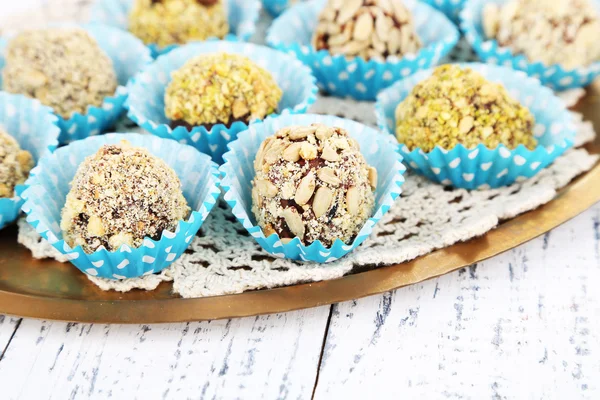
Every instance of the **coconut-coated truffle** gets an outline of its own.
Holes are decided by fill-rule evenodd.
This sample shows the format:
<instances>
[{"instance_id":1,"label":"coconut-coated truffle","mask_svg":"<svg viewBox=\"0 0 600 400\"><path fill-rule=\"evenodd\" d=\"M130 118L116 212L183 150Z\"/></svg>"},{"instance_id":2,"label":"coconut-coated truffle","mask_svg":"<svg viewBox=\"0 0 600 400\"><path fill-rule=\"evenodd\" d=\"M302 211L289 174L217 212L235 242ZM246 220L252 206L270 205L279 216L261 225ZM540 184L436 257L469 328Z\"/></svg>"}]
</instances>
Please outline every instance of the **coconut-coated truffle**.
<instances>
[{"instance_id":1,"label":"coconut-coated truffle","mask_svg":"<svg viewBox=\"0 0 600 400\"><path fill-rule=\"evenodd\" d=\"M190 211L182 192L181 183L177 175L166 163L143 148L132 147L128 142L123 141L119 144L102 146L97 153L86 158L79 167L72 182L62 213L61 227L65 242L72 247L81 246L86 253L92 253L102 246L110 251L116 251L123 245L135 248L141 245L145 236L155 240L160 239L163 230L175 231L179 221L185 219Z\"/></svg>"},{"instance_id":2,"label":"coconut-coated truffle","mask_svg":"<svg viewBox=\"0 0 600 400\"><path fill-rule=\"evenodd\" d=\"M14 189L16 185L23 184L28 177L30 171L33 167L33 159L31 154L27 151L21 149L17 141L0 127L0 198L10 198L14 196Z\"/></svg>"},{"instance_id":3,"label":"coconut-coated truffle","mask_svg":"<svg viewBox=\"0 0 600 400\"><path fill-rule=\"evenodd\" d=\"M500 46L509 47L515 54L523 54L532 62L541 62L546 65L559 64L564 68L569 69L586 66L600 59L600 20L598 10L592 1L586 0L512 0L503 4L489 3L484 7L483 16L483 25L486 36L492 39L496 39Z\"/></svg>"},{"instance_id":4,"label":"coconut-coated truffle","mask_svg":"<svg viewBox=\"0 0 600 400\"><path fill-rule=\"evenodd\" d=\"M237 54L215 53L195 57L184 64L184 66L172 73L172 79L166 90L165 97L165 115L176 125L199 126L199 125L210 126L221 123L228 126L235 121L249 122L256 119L263 119L268 115L277 111L282 92L270 72L257 65L248 58Z\"/></svg>"},{"instance_id":5,"label":"coconut-coated truffle","mask_svg":"<svg viewBox=\"0 0 600 400\"><path fill-rule=\"evenodd\" d=\"M374 207L374 193L377 183L377 170L368 165L360 151L358 143L344 129L317 124L306 126L294 126L281 129L274 135L264 140L257 153L254 165L256 176L252 183L253 213L266 236L276 233L285 243L297 237L307 246L318 240L330 247L338 238L349 245L370 216Z\"/></svg>"},{"instance_id":6,"label":"coconut-coated truffle","mask_svg":"<svg viewBox=\"0 0 600 400\"><path fill-rule=\"evenodd\" d=\"M229 27L224 0L135 0L133 7L129 16L129 30L146 44L156 44L161 47L174 44L182 44L192 41L201 41L213 37L222 38L228 34Z\"/></svg>"},{"instance_id":7,"label":"coconut-coated truffle","mask_svg":"<svg viewBox=\"0 0 600 400\"><path fill-rule=\"evenodd\" d=\"M446 149L451 149L460 143L467 148L473 148L481 144L493 149L502 144L511 150L521 144L530 149L534 149L537 143L533 134L534 118L530 111L510 96L502 85L488 81L479 73L469 68L464 68L454 65L444 65L435 69L432 75L415 86L411 92L398 106L395 113L396 119L396 135L399 142L405 145L411 150L418 148L426 152L433 150L436 145Z\"/></svg>"},{"instance_id":8,"label":"coconut-coated truffle","mask_svg":"<svg viewBox=\"0 0 600 400\"><path fill-rule=\"evenodd\" d=\"M342 54L350 57L359 56L366 60L373 59L382 61L391 56L401 57L406 54L417 52L421 46L421 41L416 33L411 12L406 8L401 0L330 0L319 16L317 27L313 36L313 46L318 50L327 50L332 54Z\"/></svg>"},{"instance_id":9,"label":"coconut-coated truffle","mask_svg":"<svg viewBox=\"0 0 600 400\"><path fill-rule=\"evenodd\" d=\"M85 30L78 28L50 28L22 32L9 42L6 54L6 64L3 71L3 90L12 93L22 94L39 100L44 104L53 108L55 112L65 118L69 118L75 113L86 114L89 106L101 106L106 97L114 95L118 84L112 60L108 56Z\"/></svg>"}]
</instances>

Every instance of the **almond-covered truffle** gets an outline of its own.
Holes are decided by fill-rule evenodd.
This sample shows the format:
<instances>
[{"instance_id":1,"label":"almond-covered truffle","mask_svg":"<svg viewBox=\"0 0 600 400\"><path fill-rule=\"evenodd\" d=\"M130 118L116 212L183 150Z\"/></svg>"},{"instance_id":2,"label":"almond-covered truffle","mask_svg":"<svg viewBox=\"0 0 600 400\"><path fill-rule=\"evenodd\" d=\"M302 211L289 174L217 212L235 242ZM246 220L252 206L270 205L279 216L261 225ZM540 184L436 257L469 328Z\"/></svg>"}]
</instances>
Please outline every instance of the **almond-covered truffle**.
<instances>
[{"instance_id":1,"label":"almond-covered truffle","mask_svg":"<svg viewBox=\"0 0 600 400\"><path fill-rule=\"evenodd\" d=\"M112 61L96 42L85 30L78 28L50 28L23 32L10 41L6 53L6 64L3 70L3 90L12 93L22 94L39 100L64 118L69 118L75 113L86 114L89 106L101 106L106 97L114 95L118 84Z\"/></svg>"},{"instance_id":2,"label":"almond-covered truffle","mask_svg":"<svg viewBox=\"0 0 600 400\"><path fill-rule=\"evenodd\" d=\"M28 177L30 171L33 167L33 159L31 154L27 151L21 149L17 141L0 127L0 198L10 198L14 196L14 189L16 185L23 184Z\"/></svg>"},{"instance_id":3,"label":"almond-covered truffle","mask_svg":"<svg viewBox=\"0 0 600 400\"><path fill-rule=\"evenodd\" d=\"M432 151L436 145L448 150L459 144L472 149L481 143L492 149L501 144L512 150L521 144L530 149L534 149L537 143L533 134L534 118L530 111L510 96L502 85L488 81L479 73L469 68L464 68L454 65L444 65L435 69L432 75L415 86L412 91L398 106L395 113L396 119L396 135L399 142L405 145L411 150L418 148L426 152Z\"/></svg>"},{"instance_id":4,"label":"almond-covered truffle","mask_svg":"<svg viewBox=\"0 0 600 400\"><path fill-rule=\"evenodd\" d=\"M600 59L600 21L598 9L591 0L512 0L503 4L487 3L483 11L483 25L486 36L492 39L496 39L500 46L508 47L516 54L523 54L532 62L541 62L546 65L559 64L564 68L569 69L586 66Z\"/></svg>"},{"instance_id":5,"label":"almond-covered truffle","mask_svg":"<svg viewBox=\"0 0 600 400\"><path fill-rule=\"evenodd\" d=\"M175 231L179 221L185 219L190 211L181 189L181 183L177 175L165 162L149 153L146 149L133 147L128 142L124 141L119 144L102 146L95 155L87 157L79 167L74 178L62 212L61 228L63 232L65 242L72 247L81 246L86 253L92 253L101 247L111 251L116 251L123 245L135 248L141 245L145 236L158 241L164 230Z\"/></svg>"},{"instance_id":6,"label":"almond-covered truffle","mask_svg":"<svg viewBox=\"0 0 600 400\"><path fill-rule=\"evenodd\" d=\"M228 126L237 121L249 122L256 119L263 119L268 115L277 111L282 92L270 72L258 66L248 58L237 54L215 53L194 57L178 70L172 73L172 80L166 89L165 98L165 115L171 120L173 125L197 126L202 125L209 127L220 123Z\"/></svg>"},{"instance_id":7,"label":"almond-covered truffle","mask_svg":"<svg viewBox=\"0 0 600 400\"><path fill-rule=\"evenodd\" d=\"M225 0L135 0L133 7L129 16L129 30L146 44L156 44L160 47L175 44L182 44L192 41L201 41L213 37L222 38L228 34L229 27L225 5Z\"/></svg>"},{"instance_id":8,"label":"almond-covered truffle","mask_svg":"<svg viewBox=\"0 0 600 400\"><path fill-rule=\"evenodd\" d=\"M318 50L326 49L332 54L342 54L349 57L358 56L367 60L372 59L382 61L391 56L401 57L406 54L418 52L422 44L416 33L411 13L400 0L330 0L320 15L317 27L313 37L313 46Z\"/></svg>"},{"instance_id":9,"label":"almond-covered truffle","mask_svg":"<svg viewBox=\"0 0 600 400\"><path fill-rule=\"evenodd\" d=\"M297 237L307 246L318 240L326 246L331 246L337 238L350 244L371 214L374 206L374 193L377 183L377 170L367 164L356 141L343 129L319 124L308 126L295 126L283 128L262 143L257 153L254 165L256 176L252 183L253 213L266 236L276 233L285 243Z\"/></svg>"}]
</instances>

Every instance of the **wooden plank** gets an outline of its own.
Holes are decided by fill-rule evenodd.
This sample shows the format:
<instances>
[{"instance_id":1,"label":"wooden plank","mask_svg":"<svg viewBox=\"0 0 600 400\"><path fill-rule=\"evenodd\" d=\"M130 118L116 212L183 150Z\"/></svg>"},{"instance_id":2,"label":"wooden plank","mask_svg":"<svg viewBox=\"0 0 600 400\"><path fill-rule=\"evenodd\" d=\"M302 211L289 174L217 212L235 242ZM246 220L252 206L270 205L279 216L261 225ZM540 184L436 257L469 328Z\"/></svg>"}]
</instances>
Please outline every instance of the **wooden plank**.
<instances>
[{"instance_id":1,"label":"wooden plank","mask_svg":"<svg viewBox=\"0 0 600 400\"><path fill-rule=\"evenodd\" d=\"M95 325L23 320L0 366L0 385L3 399L54 398L58 399L95 398L243 398L247 399L274 398L311 398L330 306L303 311L242 319L180 324L148 325Z\"/></svg>"},{"instance_id":2,"label":"wooden plank","mask_svg":"<svg viewBox=\"0 0 600 400\"><path fill-rule=\"evenodd\" d=\"M7 347L13 336L15 332L18 328L21 321L21 319L15 317L0 315L0 361L4 355L4 351Z\"/></svg>"},{"instance_id":3,"label":"wooden plank","mask_svg":"<svg viewBox=\"0 0 600 400\"><path fill-rule=\"evenodd\" d=\"M596 205L578 218L536 240L493 259L449 275L390 293L334 306L316 390L316 398L368 398L377 393L386 398L534 398L539 399L600 398L600 292L596 289L600 278L600 206Z\"/></svg>"}]
</instances>

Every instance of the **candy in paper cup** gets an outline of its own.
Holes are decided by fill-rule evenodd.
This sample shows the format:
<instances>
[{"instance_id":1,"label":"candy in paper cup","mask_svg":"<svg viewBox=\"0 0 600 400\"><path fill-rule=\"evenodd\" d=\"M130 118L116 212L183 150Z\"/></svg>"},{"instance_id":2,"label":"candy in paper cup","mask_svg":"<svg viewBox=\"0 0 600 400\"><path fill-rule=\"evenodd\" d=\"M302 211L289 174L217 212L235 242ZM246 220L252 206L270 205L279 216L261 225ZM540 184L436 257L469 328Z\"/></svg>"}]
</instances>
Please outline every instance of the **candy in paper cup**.
<instances>
[{"instance_id":1,"label":"candy in paper cup","mask_svg":"<svg viewBox=\"0 0 600 400\"><path fill-rule=\"evenodd\" d=\"M35 163L42 157L48 155L58 147L58 138L60 131L57 125L57 118L49 107L43 106L39 101L30 99L20 95L14 95L4 92L0 92L0 127L18 141L21 148L31 153ZM0 230L18 218L23 202L21 195L26 185L16 185L15 190L15 196L11 198L0 198Z\"/></svg>"},{"instance_id":2,"label":"candy in paper cup","mask_svg":"<svg viewBox=\"0 0 600 400\"><path fill-rule=\"evenodd\" d=\"M58 141L63 144L99 134L113 126L125 110L124 106L127 96L126 86L129 80L147 64L152 60L149 51L142 42L130 34L113 27L96 24L75 25L71 24L61 24L60 26L78 26L87 31L96 41L101 48L112 59L119 85L114 95L104 99L103 103L100 107L89 106L85 115L74 113L70 118L65 119L57 115L61 134ZM0 41L0 71L5 66L4 53L8 40ZM2 86L2 78L0 73L0 87Z\"/></svg>"},{"instance_id":3,"label":"candy in paper cup","mask_svg":"<svg viewBox=\"0 0 600 400\"><path fill-rule=\"evenodd\" d=\"M25 201L23 209L27 214L27 220L43 238L47 240L79 269L88 275L111 279L121 279L137 277L158 272L165 268L183 254L220 196L219 182L217 166L210 159L193 148L171 140L167 140L149 135L131 134L107 134L75 142L56 151L51 155L42 159L35 169L35 173L26 183L26 188L23 194ZM124 245L117 251L110 252L102 248L91 254L86 254L80 246L72 248L64 242L60 226L61 212L70 188L70 184L80 164L88 156L95 154L102 145L120 143L121 140L127 140L134 146L146 148L154 155L166 162L177 174L181 181L183 193L192 211L189 217L184 221L180 221L174 233L164 230L158 242L147 237L140 248L134 248Z\"/></svg>"},{"instance_id":4,"label":"candy in paper cup","mask_svg":"<svg viewBox=\"0 0 600 400\"><path fill-rule=\"evenodd\" d=\"M248 41L254 34L256 30L256 25L260 15L261 5L260 0L226 0L228 16L228 22L230 26L230 33L226 39L233 40ZM113 26L126 31L128 30L128 20L130 11L133 6L134 0L96 0L90 11L91 21ZM149 48L154 58L167 53L181 45L172 45L161 47L155 44L149 44Z\"/></svg>"},{"instance_id":5,"label":"candy in paper cup","mask_svg":"<svg viewBox=\"0 0 600 400\"><path fill-rule=\"evenodd\" d=\"M538 79L545 85L557 90L563 90L588 86L600 73L600 60L586 66L568 70L558 64L546 65L541 62L531 62L523 54L513 54L509 48L500 46L496 40L486 38L482 25L482 16L484 7L487 3L504 4L508 0L468 0L460 14L460 26L466 38L481 59L486 63L503 65L526 73L530 76Z\"/></svg>"},{"instance_id":6,"label":"candy in paper cup","mask_svg":"<svg viewBox=\"0 0 600 400\"><path fill-rule=\"evenodd\" d=\"M216 163L222 163L222 156L227 150L227 144L236 139L238 133L246 129L248 124L238 121L227 127L223 124L216 124L210 130L203 126L197 126L190 130L182 126L172 129L164 111L165 106L164 99L165 90L171 78L171 72L180 68L190 59L198 55L222 52L244 55L270 72L283 92L278 112L282 114L305 113L309 106L315 102L317 90L314 77L308 68L293 57L263 46L240 42L211 41L207 42L188 44L160 57L140 74L129 88L130 94L128 101L129 117L140 126L149 132L160 137L174 139L193 146L202 152L211 155Z\"/></svg>"},{"instance_id":7,"label":"candy in paper cup","mask_svg":"<svg viewBox=\"0 0 600 400\"><path fill-rule=\"evenodd\" d=\"M236 141L230 144L230 151L224 155L225 164L220 167L224 197L238 220L266 251L276 257L323 263L332 262L346 255L360 245L371 233L375 225L389 209L401 192L401 186L404 182L403 174L406 168L402 165L402 158L398 152L396 142L388 135L382 134L376 130L354 121L331 116L306 114L308 115L290 115L274 117L250 126L248 130L241 133ZM313 123L319 123L347 130L350 136L357 140L368 164L376 168L378 172L378 182L375 194L375 204L372 216L361 229L352 243L347 244L338 239L330 248L325 247L319 240L308 246L303 245L297 237L288 243L283 243L277 234L266 237L257 223L252 211L251 183L255 176L254 161L256 153L264 139L276 133L279 129L294 125L306 126Z\"/></svg>"},{"instance_id":8,"label":"candy in paper cup","mask_svg":"<svg viewBox=\"0 0 600 400\"><path fill-rule=\"evenodd\" d=\"M538 80L528 77L525 73L508 68L477 63L458 64L470 68L480 73L488 80L503 84L511 96L529 108L535 119L534 134L539 144L533 151L521 145L512 151L503 145L491 150L482 144L469 149L460 144L449 151L437 146L431 151L426 153L417 147L411 151L401 143L400 151L408 165L414 170L435 182L460 188L470 189L483 188L495 188L512 184L516 181L532 177L551 163L573 145L576 130L570 114L563 103L549 88L542 86ZM406 98L416 84L431 75L432 69L418 73L379 93L376 106L378 124L381 129L395 136L395 111L399 103Z\"/></svg>"},{"instance_id":9,"label":"candy in paper cup","mask_svg":"<svg viewBox=\"0 0 600 400\"><path fill-rule=\"evenodd\" d=\"M326 4L326 0L313 0L295 5L274 21L267 34L267 43L271 46L295 56L305 64L311 67L321 88L335 96L344 97L349 96L358 100L375 100L377 93L403 77L409 76L419 70L432 67L453 48L459 39L458 29L442 13L423 3L415 1L405 1L406 6L412 11L417 33L423 43L423 47L415 54L408 54L401 58L389 56L384 63L374 60L367 61L359 57L349 58L343 55L332 55L326 50L317 51L311 44L311 39L316 28L320 12Z\"/></svg>"},{"instance_id":10,"label":"candy in paper cup","mask_svg":"<svg viewBox=\"0 0 600 400\"><path fill-rule=\"evenodd\" d=\"M458 23L459 19L459 14L463 7L466 0L420 0L443 13L454 23Z\"/></svg>"}]
</instances>

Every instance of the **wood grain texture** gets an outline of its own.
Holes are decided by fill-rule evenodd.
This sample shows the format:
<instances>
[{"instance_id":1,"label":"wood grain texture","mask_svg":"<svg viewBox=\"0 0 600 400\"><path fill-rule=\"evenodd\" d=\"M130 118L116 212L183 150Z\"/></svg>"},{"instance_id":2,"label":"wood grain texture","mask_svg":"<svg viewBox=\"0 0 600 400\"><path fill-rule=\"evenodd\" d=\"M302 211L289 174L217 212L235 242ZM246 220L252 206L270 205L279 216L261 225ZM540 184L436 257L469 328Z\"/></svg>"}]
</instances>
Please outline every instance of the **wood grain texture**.
<instances>
[{"instance_id":1,"label":"wood grain texture","mask_svg":"<svg viewBox=\"0 0 600 400\"><path fill-rule=\"evenodd\" d=\"M18 328L21 322L21 318L12 317L8 316L0 315L0 362L3 357L5 349L7 348L14 334Z\"/></svg>"},{"instance_id":2,"label":"wood grain texture","mask_svg":"<svg viewBox=\"0 0 600 400\"><path fill-rule=\"evenodd\" d=\"M61 399L114 398L118 399L241 398L248 399L311 398L330 306L303 311L242 319L180 324L150 325L95 325L23 320L0 364L0 385L3 399L25 399L44 398Z\"/></svg>"},{"instance_id":3,"label":"wood grain texture","mask_svg":"<svg viewBox=\"0 0 600 400\"><path fill-rule=\"evenodd\" d=\"M423 396L438 398L526 398L537 399L600 398L600 292L596 289L600 278L600 205L596 206L581 216L536 240L478 265L417 285L386 294L334 306L320 370L316 398L366 398L377 388L391 398L416 398Z\"/></svg>"}]
</instances>

